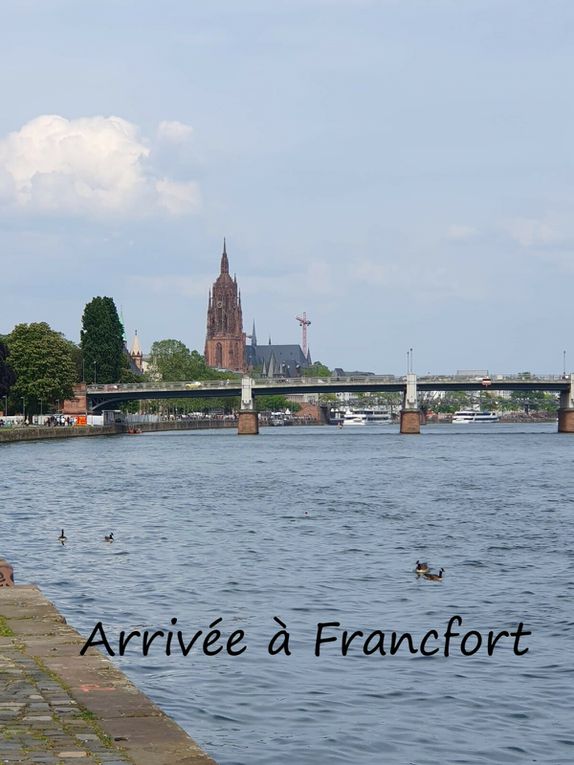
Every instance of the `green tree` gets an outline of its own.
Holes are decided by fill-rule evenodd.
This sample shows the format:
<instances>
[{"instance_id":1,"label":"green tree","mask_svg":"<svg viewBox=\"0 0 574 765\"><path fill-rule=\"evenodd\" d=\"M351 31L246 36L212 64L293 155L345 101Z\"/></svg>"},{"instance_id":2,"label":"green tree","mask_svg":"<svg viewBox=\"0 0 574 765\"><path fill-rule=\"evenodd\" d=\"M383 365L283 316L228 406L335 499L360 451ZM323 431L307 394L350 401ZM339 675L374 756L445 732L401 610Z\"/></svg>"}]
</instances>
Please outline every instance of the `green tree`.
<instances>
[{"instance_id":1,"label":"green tree","mask_svg":"<svg viewBox=\"0 0 574 765\"><path fill-rule=\"evenodd\" d=\"M6 395L14 384L16 379L16 375L7 360L9 353L8 346L0 341L0 398Z\"/></svg>"},{"instance_id":2,"label":"green tree","mask_svg":"<svg viewBox=\"0 0 574 765\"><path fill-rule=\"evenodd\" d=\"M433 403L432 409L436 412L445 413L453 413L459 410L466 409L473 406L473 399L466 392L460 391L450 391L442 398Z\"/></svg>"},{"instance_id":3,"label":"green tree","mask_svg":"<svg viewBox=\"0 0 574 765\"><path fill-rule=\"evenodd\" d=\"M108 383L120 382L123 366L124 349L123 328L113 299L108 297L94 297L85 307L82 320L81 341L81 348L83 356L84 378L87 382Z\"/></svg>"},{"instance_id":4,"label":"green tree","mask_svg":"<svg viewBox=\"0 0 574 765\"><path fill-rule=\"evenodd\" d=\"M321 363L322 362L317 361L309 367L302 369L302 375L306 377L322 377L322 378L331 376L331 372L328 367Z\"/></svg>"},{"instance_id":5,"label":"green tree","mask_svg":"<svg viewBox=\"0 0 574 765\"><path fill-rule=\"evenodd\" d=\"M164 381L177 381L221 379L237 380L241 375L228 371L218 371L207 366L204 357L196 350L190 351L183 342L173 339L166 339L152 343L150 355L150 360L152 367L156 373Z\"/></svg>"},{"instance_id":6,"label":"green tree","mask_svg":"<svg viewBox=\"0 0 574 765\"><path fill-rule=\"evenodd\" d=\"M69 341L64 338L62 334L51 329L47 323L18 324L8 337L8 345L10 353L10 363L17 378L11 389L11 396L15 405L20 404L19 399L25 399L26 409L29 414L38 413L42 401L45 408L73 396L73 385L76 380L76 369Z\"/></svg>"},{"instance_id":7,"label":"green tree","mask_svg":"<svg viewBox=\"0 0 574 765\"><path fill-rule=\"evenodd\" d=\"M68 344L74 363L76 371L75 378L75 382L79 382L83 381L84 373L84 364L82 351L79 345L69 340L65 340Z\"/></svg>"},{"instance_id":8,"label":"green tree","mask_svg":"<svg viewBox=\"0 0 574 765\"><path fill-rule=\"evenodd\" d=\"M534 411L541 411L552 412L558 408L558 401L556 396L542 391L512 391L510 398L514 404L514 408L521 408L527 413Z\"/></svg>"},{"instance_id":9,"label":"green tree","mask_svg":"<svg viewBox=\"0 0 574 765\"><path fill-rule=\"evenodd\" d=\"M256 409L258 412L267 411L283 411L288 409L292 412L298 412L302 407L296 402L292 402L282 395L269 395L267 396L255 396L254 400Z\"/></svg>"},{"instance_id":10,"label":"green tree","mask_svg":"<svg viewBox=\"0 0 574 765\"><path fill-rule=\"evenodd\" d=\"M226 371L219 371L206 366L204 357L196 350L190 351L184 343L175 339L165 339L152 343L150 355L150 377L157 376L163 381L179 382L209 380L231 380L235 381L241 377L237 373ZM217 397L219 398L194 398L159 401L155 404L150 403L150 409L165 410L169 407L188 412L197 411L206 412L210 410L221 410L229 412L238 408L240 403L238 398Z\"/></svg>"},{"instance_id":11,"label":"green tree","mask_svg":"<svg viewBox=\"0 0 574 765\"><path fill-rule=\"evenodd\" d=\"M194 373L203 371L205 364L202 357L195 351L196 357L193 357L191 352L183 342L172 338L153 342L150 354L150 361L154 370L160 377L162 381L184 381L194 379ZM201 360L202 364L198 362L197 357Z\"/></svg>"}]
</instances>

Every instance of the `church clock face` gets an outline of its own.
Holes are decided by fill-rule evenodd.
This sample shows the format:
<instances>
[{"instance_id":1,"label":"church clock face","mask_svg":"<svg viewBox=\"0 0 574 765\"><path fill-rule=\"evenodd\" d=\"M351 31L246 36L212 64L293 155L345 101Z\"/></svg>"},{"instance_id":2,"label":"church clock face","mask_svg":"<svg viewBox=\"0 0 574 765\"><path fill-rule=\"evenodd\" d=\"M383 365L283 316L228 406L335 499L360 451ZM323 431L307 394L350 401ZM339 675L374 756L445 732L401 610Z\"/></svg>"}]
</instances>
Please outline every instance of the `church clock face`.
<instances>
[{"instance_id":1,"label":"church clock face","mask_svg":"<svg viewBox=\"0 0 574 765\"><path fill-rule=\"evenodd\" d=\"M219 300L218 302L217 300L217 306L218 308L222 308L223 306L223 301Z\"/></svg>"}]
</instances>

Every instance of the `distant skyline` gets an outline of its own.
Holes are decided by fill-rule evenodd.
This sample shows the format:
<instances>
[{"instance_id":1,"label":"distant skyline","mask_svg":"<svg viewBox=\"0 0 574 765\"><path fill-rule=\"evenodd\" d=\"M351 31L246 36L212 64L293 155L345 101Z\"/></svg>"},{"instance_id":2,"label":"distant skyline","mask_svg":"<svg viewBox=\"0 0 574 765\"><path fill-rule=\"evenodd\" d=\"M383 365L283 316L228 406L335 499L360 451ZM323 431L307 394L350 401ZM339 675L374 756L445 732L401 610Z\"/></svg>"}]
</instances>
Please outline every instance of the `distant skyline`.
<instances>
[{"instance_id":1,"label":"distant skyline","mask_svg":"<svg viewBox=\"0 0 574 765\"><path fill-rule=\"evenodd\" d=\"M502 373L526 370L561 374L565 349L568 369L574 368L572 285L574 277L573 159L574 107L572 96L574 5L568 0L287 0L214 0L208 4L169 0L160 5L152 0L3 0L3 27L7 30L0 55L0 335L21 322L44 321L78 342L83 305L98 294L113 297L124 318L128 344L136 329L145 352L156 339L176 338L203 353L208 291L218 273L223 238L241 290L246 332L255 320L259 342L294 343L302 338L296 316L307 311L311 357L330 366L403 374L409 347L418 373L479 369Z\"/></svg>"}]
</instances>

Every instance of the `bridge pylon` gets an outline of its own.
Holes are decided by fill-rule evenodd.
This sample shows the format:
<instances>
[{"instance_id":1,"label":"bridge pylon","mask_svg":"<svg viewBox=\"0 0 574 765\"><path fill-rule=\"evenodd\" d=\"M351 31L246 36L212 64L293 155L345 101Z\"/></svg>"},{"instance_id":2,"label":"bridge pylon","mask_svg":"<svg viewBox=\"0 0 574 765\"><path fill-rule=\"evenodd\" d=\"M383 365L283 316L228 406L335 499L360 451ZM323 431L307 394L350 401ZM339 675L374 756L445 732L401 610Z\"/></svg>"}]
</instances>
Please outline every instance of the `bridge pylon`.
<instances>
[{"instance_id":1,"label":"bridge pylon","mask_svg":"<svg viewBox=\"0 0 574 765\"><path fill-rule=\"evenodd\" d=\"M257 435L259 432L259 427L258 414L254 406L253 394L252 389L253 385L253 381L248 375L242 376L241 387L241 404L238 419L238 435Z\"/></svg>"},{"instance_id":2,"label":"bridge pylon","mask_svg":"<svg viewBox=\"0 0 574 765\"><path fill-rule=\"evenodd\" d=\"M418 404L417 391L417 379L415 373L408 373L406 377L406 386L403 404L400 414L400 434L420 434L421 414Z\"/></svg>"},{"instance_id":3,"label":"bridge pylon","mask_svg":"<svg viewBox=\"0 0 574 765\"><path fill-rule=\"evenodd\" d=\"M560 393L560 407L558 411L558 433L574 433L574 373L569 374L569 387Z\"/></svg>"}]
</instances>

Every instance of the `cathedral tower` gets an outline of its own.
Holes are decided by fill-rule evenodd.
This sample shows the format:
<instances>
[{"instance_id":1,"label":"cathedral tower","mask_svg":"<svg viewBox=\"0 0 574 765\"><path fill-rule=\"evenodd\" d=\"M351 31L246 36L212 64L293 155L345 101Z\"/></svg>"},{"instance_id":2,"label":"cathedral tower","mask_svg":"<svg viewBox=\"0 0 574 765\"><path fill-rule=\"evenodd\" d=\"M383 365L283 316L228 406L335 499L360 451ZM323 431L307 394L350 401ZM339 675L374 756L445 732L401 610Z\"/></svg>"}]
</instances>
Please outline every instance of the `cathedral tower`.
<instances>
[{"instance_id":1,"label":"cathedral tower","mask_svg":"<svg viewBox=\"0 0 574 765\"><path fill-rule=\"evenodd\" d=\"M230 277L225 238L221 260L220 273L210 292L207 315L207 331L205 347L205 360L208 367L219 368L237 372L245 372L245 350L246 336L243 331L242 320L241 297L238 291L237 280Z\"/></svg>"}]
</instances>

